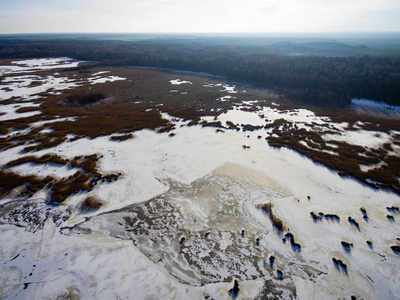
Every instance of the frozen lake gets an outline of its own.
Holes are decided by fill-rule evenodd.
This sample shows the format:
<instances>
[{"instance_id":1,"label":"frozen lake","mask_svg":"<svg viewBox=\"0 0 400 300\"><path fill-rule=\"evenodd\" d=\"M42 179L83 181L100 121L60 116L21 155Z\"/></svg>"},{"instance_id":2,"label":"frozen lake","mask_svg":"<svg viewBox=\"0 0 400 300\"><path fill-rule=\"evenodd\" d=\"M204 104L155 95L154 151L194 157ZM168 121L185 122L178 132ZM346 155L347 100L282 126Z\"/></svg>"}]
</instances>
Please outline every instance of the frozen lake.
<instances>
[{"instance_id":1,"label":"frozen lake","mask_svg":"<svg viewBox=\"0 0 400 300\"><path fill-rule=\"evenodd\" d=\"M110 134L93 138L83 137L76 140L73 132L68 133L68 138L51 147L28 153L22 151L26 145L22 144L3 150L0 157L1 172L11 172L24 176L52 177L56 180L66 180L90 167L78 164L82 156L97 155L96 167L100 174L121 174L117 181L99 181L91 190L72 194L60 205L49 205L50 187L41 188L30 197L17 197L23 185L0 197L0 299L82 298L161 299L232 299L228 292L238 279L240 291L238 299L264 299L269 295L282 299L349 299L352 295L358 299L395 299L400 291L400 257L393 247L400 245L399 210L400 196L388 190L375 189L317 163L293 150L268 146L266 138L277 135L276 128L266 126L278 121L300 130L320 129L323 139L376 150L391 142L390 156L399 156L398 132L392 131L385 133L365 130L361 127L349 131L346 123L336 123L307 109L280 110L279 105L257 106L261 102L239 103L221 114L201 117L198 124L188 126L190 121L160 111L162 118L174 126L170 133L147 129L136 130L127 140L115 141ZM126 82L131 79L104 70L89 73L86 80L56 74L36 77L19 76L18 72L6 73L3 84L9 87L0 94L4 101L14 98L16 103L1 104L0 121L23 120L26 116L17 109L29 107L40 109L40 102L29 101L40 92L52 91L65 92L76 87ZM238 100L242 92L239 87L226 84L201 82L202 89L216 88L215 103ZM13 128L1 137L7 140L19 135L25 135L46 123L75 122L83 116L35 121L24 129ZM162 84L168 94L187 97L194 93L183 94L181 89L195 86L197 82L172 76ZM24 68L42 69L75 64L68 59L19 61ZM27 162L17 164L15 160L31 156L41 158L47 155L54 155L67 161ZM103 205L96 210L83 210L82 203L89 197L99 200ZM203 121L220 123L227 127L202 126ZM362 100L354 100L357 107L370 105ZM36 133L45 136L55 132L50 130ZM134 100L138 106L148 99ZM164 104L151 108L163 110ZM34 79L41 84L31 86ZM7 166L12 160L16 166Z\"/></svg>"}]
</instances>

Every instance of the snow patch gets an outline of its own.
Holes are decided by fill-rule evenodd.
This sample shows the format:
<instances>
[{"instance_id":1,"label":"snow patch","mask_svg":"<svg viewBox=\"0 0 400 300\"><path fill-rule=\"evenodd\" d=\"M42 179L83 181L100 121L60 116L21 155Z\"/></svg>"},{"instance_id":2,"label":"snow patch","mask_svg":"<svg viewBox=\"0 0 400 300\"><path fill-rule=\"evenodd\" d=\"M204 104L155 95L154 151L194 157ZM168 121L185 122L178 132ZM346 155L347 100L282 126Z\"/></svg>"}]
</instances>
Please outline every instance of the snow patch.
<instances>
[{"instance_id":1,"label":"snow patch","mask_svg":"<svg viewBox=\"0 0 400 300\"><path fill-rule=\"evenodd\" d=\"M189 84L192 84L192 82L188 81L184 81L180 79L177 79L173 80L168 81L173 85Z\"/></svg>"}]
</instances>

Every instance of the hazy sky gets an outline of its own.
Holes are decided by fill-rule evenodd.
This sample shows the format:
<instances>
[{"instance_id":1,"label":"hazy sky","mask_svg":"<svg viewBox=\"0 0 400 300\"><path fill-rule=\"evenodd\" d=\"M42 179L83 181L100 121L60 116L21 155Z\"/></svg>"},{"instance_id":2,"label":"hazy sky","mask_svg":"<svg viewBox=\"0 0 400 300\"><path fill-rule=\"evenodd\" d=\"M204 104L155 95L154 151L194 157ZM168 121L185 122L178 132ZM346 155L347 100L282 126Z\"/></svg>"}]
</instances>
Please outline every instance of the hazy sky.
<instances>
[{"instance_id":1,"label":"hazy sky","mask_svg":"<svg viewBox=\"0 0 400 300\"><path fill-rule=\"evenodd\" d=\"M153 32L161 33L166 32L270 32L331 32L400 31L400 0L229 0L108 0L0 0L0 33L73 32Z\"/></svg>"}]
</instances>

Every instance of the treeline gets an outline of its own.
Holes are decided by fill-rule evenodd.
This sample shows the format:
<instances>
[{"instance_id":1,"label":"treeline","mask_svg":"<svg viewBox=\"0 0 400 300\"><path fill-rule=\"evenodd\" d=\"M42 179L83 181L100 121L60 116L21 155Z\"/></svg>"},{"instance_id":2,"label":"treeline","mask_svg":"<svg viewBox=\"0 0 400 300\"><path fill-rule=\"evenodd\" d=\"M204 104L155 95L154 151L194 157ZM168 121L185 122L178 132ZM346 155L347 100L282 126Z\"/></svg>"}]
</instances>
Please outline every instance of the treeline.
<instances>
[{"instance_id":1,"label":"treeline","mask_svg":"<svg viewBox=\"0 0 400 300\"><path fill-rule=\"evenodd\" d=\"M337 105L344 106L350 103L350 98L364 98L387 102L392 105L400 105L400 57L379 57L375 56L347 57L292 56L272 54L263 51L262 47L258 46L230 44L214 44L212 40L180 39L172 38L168 39L155 39L135 42L117 41L58 39L48 40L30 40L0 39L0 58L50 57L67 56L82 60L98 62L105 65L144 66L166 68L208 73L225 76L229 80L255 83L260 86L278 90L284 92L295 100L318 105Z\"/></svg>"}]
</instances>

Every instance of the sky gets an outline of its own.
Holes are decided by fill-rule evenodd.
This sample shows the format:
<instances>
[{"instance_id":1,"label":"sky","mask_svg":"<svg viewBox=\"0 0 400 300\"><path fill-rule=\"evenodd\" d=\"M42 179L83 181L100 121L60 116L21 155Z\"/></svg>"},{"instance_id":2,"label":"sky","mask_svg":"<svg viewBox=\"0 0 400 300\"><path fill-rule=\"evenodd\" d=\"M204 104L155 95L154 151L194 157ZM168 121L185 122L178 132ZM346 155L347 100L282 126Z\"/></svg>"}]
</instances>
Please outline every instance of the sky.
<instances>
[{"instance_id":1,"label":"sky","mask_svg":"<svg viewBox=\"0 0 400 300\"><path fill-rule=\"evenodd\" d=\"M138 33L242 33L327 32L400 32L400 0L228 0L76 0L0 0L0 34L11 33L84 33L99 32Z\"/></svg>"}]
</instances>

